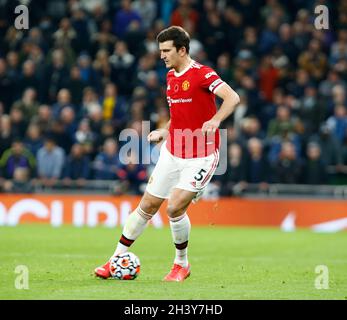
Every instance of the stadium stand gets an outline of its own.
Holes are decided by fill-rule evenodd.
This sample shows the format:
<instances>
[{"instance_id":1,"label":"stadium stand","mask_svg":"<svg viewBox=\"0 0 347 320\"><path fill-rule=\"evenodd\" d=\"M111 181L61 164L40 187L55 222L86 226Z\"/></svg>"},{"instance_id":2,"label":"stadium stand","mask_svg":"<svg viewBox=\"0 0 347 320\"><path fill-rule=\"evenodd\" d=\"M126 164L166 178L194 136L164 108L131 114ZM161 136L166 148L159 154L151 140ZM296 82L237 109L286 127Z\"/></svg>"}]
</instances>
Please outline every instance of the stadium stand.
<instances>
[{"instance_id":1,"label":"stadium stand","mask_svg":"<svg viewBox=\"0 0 347 320\"><path fill-rule=\"evenodd\" d=\"M172 24L184 26L191 34L191 56L199 62L209 65L240 94L241 102L236 111L222 126L228 131L227 174L213 177L213 185L221 196L231 196L249 188L258 192L273 190L271 185L288 185L291 193L291 185L347 185L347 1L310 0L203 0L156 1L152 0L96 0L37 0L27 2L30 15L28 30L17 30L13 23L15 16L14 9L22 1L4 0L0 3L0 192L26 192L56 188L104 188L118 194L140 194L153 166L153 160L138 164L136 157L143 159L144 150L139 149L139 155L132 155L128 163L121 161L120 147L127 142L119 140L121 132L129 128L141 133L141 121L150 121L151 129L163 127L169 117L169 110L166 104L165 86L166 68L159 58L155 36L165 27ZM323 4L329 8L329 29L316 30L314 7Z\"/></svg>"}]
</instances>

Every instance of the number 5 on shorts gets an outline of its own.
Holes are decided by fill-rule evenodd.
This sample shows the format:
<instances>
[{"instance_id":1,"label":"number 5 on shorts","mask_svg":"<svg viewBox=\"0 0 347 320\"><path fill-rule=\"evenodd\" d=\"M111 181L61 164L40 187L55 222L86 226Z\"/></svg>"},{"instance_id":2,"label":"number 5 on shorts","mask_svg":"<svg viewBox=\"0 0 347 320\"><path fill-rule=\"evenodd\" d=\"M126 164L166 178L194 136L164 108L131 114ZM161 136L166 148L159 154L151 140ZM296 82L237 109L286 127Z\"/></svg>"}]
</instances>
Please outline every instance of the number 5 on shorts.
<instances>
[{"instance_id":1,"label":"number 5 on shorts","mask_svg":"<svg viewBox=\"0 0 347 320\"><path fill-rule=\"evenodd\" d=\"M207 173L206 172L206 170L202 169L201 169L194 178L196 181L201 181L203 178L203 174Z\"/></svg>"}]
</instances>

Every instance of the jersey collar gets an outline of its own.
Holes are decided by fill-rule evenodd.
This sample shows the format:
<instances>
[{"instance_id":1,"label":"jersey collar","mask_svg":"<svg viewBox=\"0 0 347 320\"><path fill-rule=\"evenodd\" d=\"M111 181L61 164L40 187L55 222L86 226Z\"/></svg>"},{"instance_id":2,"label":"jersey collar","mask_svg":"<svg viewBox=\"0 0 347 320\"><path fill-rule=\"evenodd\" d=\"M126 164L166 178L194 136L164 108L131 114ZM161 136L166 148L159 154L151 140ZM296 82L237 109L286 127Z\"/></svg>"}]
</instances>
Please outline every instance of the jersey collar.
<instances>
[{"instance_id":1,"label":"jersey collar","mask_svg":"<svg viewBox=\"0 0 347 320\"><path fill-rule=\"evenodd\" d=\"M177 77L180 77L181 76L189 70L192 66L195 61L192 59L191 60L191 61L187 67L185 69L178 73L179 72L174 71L174 75Z\"/></svg>"}]
</instances>

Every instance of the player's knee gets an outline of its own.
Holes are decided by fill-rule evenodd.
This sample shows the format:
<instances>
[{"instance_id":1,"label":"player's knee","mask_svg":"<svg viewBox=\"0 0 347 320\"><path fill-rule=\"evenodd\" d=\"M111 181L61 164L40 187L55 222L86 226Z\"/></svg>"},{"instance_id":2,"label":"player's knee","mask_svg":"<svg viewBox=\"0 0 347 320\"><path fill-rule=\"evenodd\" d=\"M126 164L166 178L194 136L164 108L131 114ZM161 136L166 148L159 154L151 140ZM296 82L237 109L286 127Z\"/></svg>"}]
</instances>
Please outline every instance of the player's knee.
<instances>
[{"instance_id":1,"label":"player's knee","mask_svg":"<svg viewBox=\"0 0 347 320\"><path fill-rule=\"evenodd\" d=\"M149 198L143 198L140 203L139 205L142 210L148 214L153 215L159 210L161 203L160 203Z\"/></svg>"},{"instance_id":2,"label":"player's knee","mask_svg":"<svg viewBox=\"0 0 347 320\"><path fill-rule=\"evenodd\" d=\"M170 218L174 218L179 216L183 214L185 210L182 208L174 204L170 204L170 202L167 207L167 214Z\"/></svg>"}]
</instances>

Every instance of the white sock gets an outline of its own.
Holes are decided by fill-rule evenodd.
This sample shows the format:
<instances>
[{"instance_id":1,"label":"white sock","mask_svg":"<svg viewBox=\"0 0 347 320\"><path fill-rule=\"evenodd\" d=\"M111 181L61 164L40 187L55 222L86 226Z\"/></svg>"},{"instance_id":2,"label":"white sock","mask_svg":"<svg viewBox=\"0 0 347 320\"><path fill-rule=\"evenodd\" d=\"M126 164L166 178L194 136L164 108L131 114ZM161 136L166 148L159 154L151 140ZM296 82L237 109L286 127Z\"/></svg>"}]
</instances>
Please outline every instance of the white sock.
<instances>
[{"instance_id":1,"label":"white sock","mask_svg":"<svg viewBox=\"0 0 347 320\"><path fill-rule=\"evenodd\" d=\"M180 216L175 218L169 218L172 235L173 240L176 247L176 254L175 258L174 263L186 267L188 266L188 248L187 248L189 237L191 226L190 221L188 215L185 213Z\"/></svg>"},{"instance_id":2,"label":"white sock","mask_svg":"<svg viewBox=\"0 0 347 320\"><path fill-rule=\"evenodd\" d=\"M122 235L117 245L114 255L118 255L127 252L132 243L140 236L146 227L149 221L152 217L152 215L146 213L138 206L128 217L124 226L123 229Z\"/></svg>"}]
</instances>

